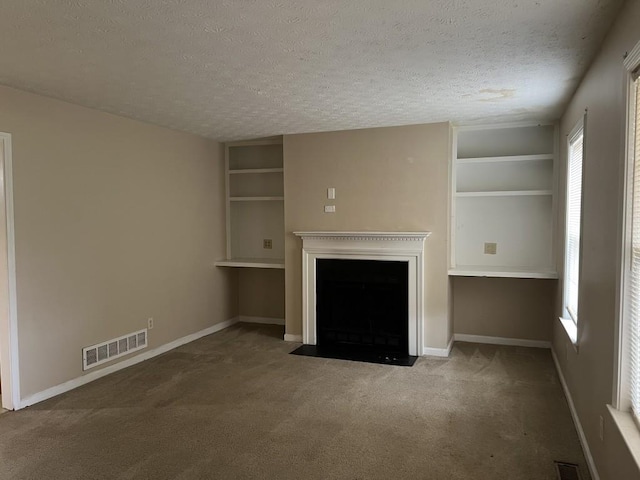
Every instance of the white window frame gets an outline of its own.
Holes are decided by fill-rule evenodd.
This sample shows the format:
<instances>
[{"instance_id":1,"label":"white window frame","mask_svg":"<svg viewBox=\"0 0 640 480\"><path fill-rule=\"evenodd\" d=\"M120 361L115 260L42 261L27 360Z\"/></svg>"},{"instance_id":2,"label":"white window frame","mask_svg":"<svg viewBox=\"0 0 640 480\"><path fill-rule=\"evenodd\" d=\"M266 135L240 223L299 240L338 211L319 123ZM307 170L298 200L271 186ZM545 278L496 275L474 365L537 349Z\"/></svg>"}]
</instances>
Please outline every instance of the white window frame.
<instances>
[{"instance_id":1,"label":"white window frame","mask_svg":"<svg viewBox=\"0 0 640 480\"><path fill-rule=\"evenodd\" d=\"M640 89L640 83L633 82L633 72L640 67L640 41L625 59L624 66L626 70L627 94L626 100L627 116L625 127L625 154L623 187L624 191L623 201L622 240L619 244L621 251L620 273L618 285L618 316L616 342L616 360L614 366L613 405L607 406L613 420L638 465L640 466L640 429L637 414L632 413L633 352L631 346L631 319L629 315L629 281L631 277L632 229L634 173L635 161L635 130L633 126L635 122L635 99L636 89Z\"/></svg>"},{"instance_id":2,"label":"white window frame","mask_svg":"<svg viewBox=\"0 0 640 480\"><path fill-rule=\"evenodd\" d=\"M567 156L566 161L565 202L564 222L565 226L564 251L563 286L563 301L562 316L560 320L565 329L568 336L575 348L577 348L578 342L578 312L571 312L568 306L569 288L570 282L568 281L569 261L568 251L569 247L569 203L570 191L569 187L570 183L570 166L572 146L574 142L579 136L583 136L581 169L582 173L582 180L580 186L580 221L578 247L578 287L580 283L580 277L582 262L583 207L584 189L584 171L586 136L586 112L580 119L571 131L567 138L566 149ZM579 296L579 288L577 294Z\"/></svg>"},{"instance_id":3,"label":"white window frame","mask_svg":"<svg viewBox=\"0 0 640 480\"><path fill-rule=\"evenodd\" d=\"M626 105L625 142L624 185L621 254L620 286L618 290L619 302L617 341L617 361L615 362L613 404L617 412L611 411L614 419L620 427L626 426L626 432L633 421L638 425L638 418L631 413L631 395L632 353L629 339L631 327L630 311L629 284L631 277L632 240L633 226L632 218L633 214L635 146L635 135L638 129L635 125L636 113L635 109L636 89L640 89L640 79L636 83L633 78L633 72L640 68L640 41L625 59L624 65L627 72ZM640 452L640 436L634 433L632 440L625 435L628 442L633 441L636 450ZM621 412L628 412L626 416Z\"/></svg>"}]
</instances>

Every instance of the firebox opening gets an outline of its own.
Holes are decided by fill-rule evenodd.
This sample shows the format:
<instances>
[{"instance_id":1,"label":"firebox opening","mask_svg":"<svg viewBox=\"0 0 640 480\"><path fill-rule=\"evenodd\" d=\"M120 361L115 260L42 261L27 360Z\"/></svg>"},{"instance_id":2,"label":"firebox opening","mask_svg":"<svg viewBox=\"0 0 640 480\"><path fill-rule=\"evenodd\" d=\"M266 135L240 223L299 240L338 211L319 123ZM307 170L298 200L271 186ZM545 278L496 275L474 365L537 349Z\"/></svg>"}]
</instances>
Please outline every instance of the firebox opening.
<instances>
[{"instance_id":1,"label":"firebox opening","mask_svg":"<svg viewBox=\"0 0 640 480\"><path fill-rule=\"evenodd\" d=\"M394 261L335 259L317 259L316 270L316 307L317 321L316 330L318 347L385 355L409 355L408 298L408 262Z\"/></svg>"}]
</instances>

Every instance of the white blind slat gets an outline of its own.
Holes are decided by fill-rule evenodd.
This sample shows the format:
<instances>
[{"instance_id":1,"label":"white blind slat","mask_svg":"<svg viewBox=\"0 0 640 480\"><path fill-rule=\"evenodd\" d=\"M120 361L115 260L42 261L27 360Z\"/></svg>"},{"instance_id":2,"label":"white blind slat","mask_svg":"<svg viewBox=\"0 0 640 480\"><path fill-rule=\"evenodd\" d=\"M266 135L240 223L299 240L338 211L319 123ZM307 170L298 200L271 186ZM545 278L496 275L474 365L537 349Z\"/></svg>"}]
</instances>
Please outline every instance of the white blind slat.
<instances>
[{"instance_id":1,"label":"white blind slat","mask_svg":"<svg viewBox=\"0 0 640 480\"><path fill-rule=\"evenodd\" d=\"M580 238L580 229L582 185L583 143L584 137L582 128L570 139L569 148L567 193L566 258L565 285L566 291L566 306L570 316L576 323L578 316L578 292L579 270Z\"/></svg>"}]
</instances>

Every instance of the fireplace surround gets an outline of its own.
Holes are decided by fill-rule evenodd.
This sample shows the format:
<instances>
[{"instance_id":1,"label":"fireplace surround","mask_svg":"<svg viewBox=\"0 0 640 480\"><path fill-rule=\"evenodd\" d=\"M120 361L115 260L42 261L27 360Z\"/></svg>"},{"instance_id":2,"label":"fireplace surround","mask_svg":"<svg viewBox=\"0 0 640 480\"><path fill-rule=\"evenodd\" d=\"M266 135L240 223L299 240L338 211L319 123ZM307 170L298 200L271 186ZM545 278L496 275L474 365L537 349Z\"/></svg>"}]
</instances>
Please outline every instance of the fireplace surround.
<instances>
[{"instance_id":1,"label":"fireplace surround","mask_svg":"<svg viewBox=\"0 0 640 480\"><path fill-rule=\"evenodd\" d=\"M317 260L321 259L382 261L406 263L408 275L407 301L408 343L408 354L417 356L423 354L424 288L424 242L431 232L356 232L307 231L293 233L302 239L302 264L303 344L316 345L318 341L317 320Z\"/></svg>"}]
</instances>

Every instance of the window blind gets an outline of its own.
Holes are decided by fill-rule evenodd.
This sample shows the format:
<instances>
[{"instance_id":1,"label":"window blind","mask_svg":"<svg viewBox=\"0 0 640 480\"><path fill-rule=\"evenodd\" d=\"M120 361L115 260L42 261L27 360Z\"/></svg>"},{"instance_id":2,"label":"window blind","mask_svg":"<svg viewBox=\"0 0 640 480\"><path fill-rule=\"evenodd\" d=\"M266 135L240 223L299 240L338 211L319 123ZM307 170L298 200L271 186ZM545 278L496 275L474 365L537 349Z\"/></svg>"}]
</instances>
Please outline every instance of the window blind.
<instances>
[{"instance_id":1,"label":"window blind","mask_svg":"<svg viewBox=\"0 0 640 480\"><path fill-rule=\"evenodd\" d=\"M578 293L579 271L580 241L580 230L582 187L583 144L584 132L581 127L569 140L567 199L566 224L566 237L565 298L565 306L572 320L577 324L578 312Z\"/></svg>"},{"instance_id":2,"label":"window blind","mask_svg":"<svg viewBox=\"0 0 640 480\"><path fill-rule=\"evenodd\" d=\"M631 378L630 387L632 410L637 420L640 416L640 93L639 82L636 76L634 83L635 101L630 103L635 110L631 116L630 132L632 136L630 144L633 157L632 197L631 202L632 206L631 223L632 221L631 234L630 273L629 277L627 297L630 320L629 324L630 358L630 368Z\"/></svg>"}]
</instances>

